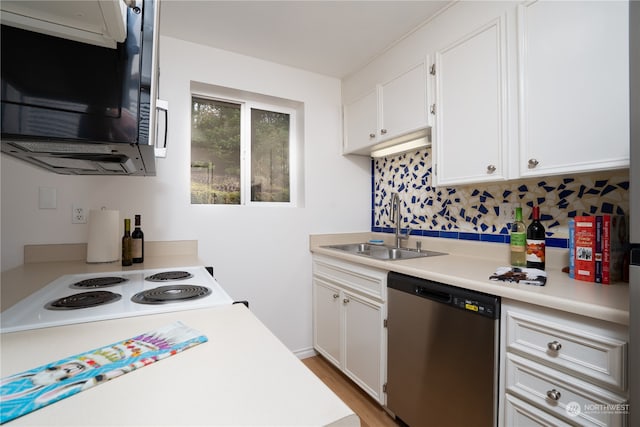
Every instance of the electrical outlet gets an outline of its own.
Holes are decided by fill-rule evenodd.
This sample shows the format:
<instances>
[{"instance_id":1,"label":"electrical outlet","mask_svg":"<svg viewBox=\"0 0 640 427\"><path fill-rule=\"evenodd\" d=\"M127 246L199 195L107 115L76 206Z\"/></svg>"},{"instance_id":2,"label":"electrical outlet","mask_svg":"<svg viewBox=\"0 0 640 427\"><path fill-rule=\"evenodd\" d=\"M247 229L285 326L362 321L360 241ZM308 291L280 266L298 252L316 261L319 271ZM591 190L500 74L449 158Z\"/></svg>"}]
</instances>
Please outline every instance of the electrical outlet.
<instances>
[{"instance_id":1,"label":"electrical outlet","mask_svg":"<svg viewBox=\"0 0 640 427\"><path fill-rule=\"evenodd\" d=\"M85 208L80 205L73 204L72 209L72 221L71 219L72 224L83 224L87 223L87 212Z\"/></svg>"},{"instance_id":2,"label":"electrical outlet","mask_svg":"<svg viewBox=\"0 0 640 427\"><path fill-rule=\"evenodd\" d=\"M500 222L504 224L513 223L515 219L515 208L519 205L515 203L501 203L499 207Z\"/></svg>"}]
</instances>

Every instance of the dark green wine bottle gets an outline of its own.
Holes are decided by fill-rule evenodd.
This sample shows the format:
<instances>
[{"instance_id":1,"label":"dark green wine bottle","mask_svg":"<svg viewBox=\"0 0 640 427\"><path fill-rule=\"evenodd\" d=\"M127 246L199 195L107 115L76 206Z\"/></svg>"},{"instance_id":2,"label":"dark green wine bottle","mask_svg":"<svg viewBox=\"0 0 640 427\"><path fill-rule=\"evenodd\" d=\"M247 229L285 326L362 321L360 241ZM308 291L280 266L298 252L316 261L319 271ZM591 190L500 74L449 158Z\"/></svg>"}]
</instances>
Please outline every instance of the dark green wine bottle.
<instances>
[{"instance_id":1,"label":"dark green wine bottle","mask_svg":"<svg viewBox=\"0 0 640 427\"><path fill-rule=\"evenodd\" d=\"M124 234L122 238L122 256L121 260L122 266L131 266L133 261L132 260L132 240L130 232L130 219L124 219Z\"/></svg>"},{"instance_id":2,"label":"dark green wine bottle","mask_svg":"<svg viewBox=\"0 0 640 427\"><path fill-rule=\"evenodd\" d=\"M131 235L132 239L132 259L133 263L144 263L144 234L141 229L141 215L135 215L135 228Z\"/></svg>"}]
</instances>

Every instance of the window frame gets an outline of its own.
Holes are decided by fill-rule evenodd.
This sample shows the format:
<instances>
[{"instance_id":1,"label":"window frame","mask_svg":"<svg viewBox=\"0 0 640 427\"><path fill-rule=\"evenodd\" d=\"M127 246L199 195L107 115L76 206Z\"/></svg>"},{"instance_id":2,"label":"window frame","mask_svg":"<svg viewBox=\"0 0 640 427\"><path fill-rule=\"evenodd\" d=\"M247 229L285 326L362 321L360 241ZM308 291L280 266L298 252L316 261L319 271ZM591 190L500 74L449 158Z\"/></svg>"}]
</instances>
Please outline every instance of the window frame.
<instances>
[{"instance_id":1,"label":"window frame","mask_svg":"<svg viewBox=\"0 0 640 427\"><path fill-rule=\"evenodd\" d=\"M192 90L190 94L190 102L192 106L194 98L213 101L230 103L240 106L240 204L211 204L199 203L194 205L205 206L287 207L297 207L296 201L298 192L298 129L297 110L289 106L250 99L243 99L231 96L219 96L201 91ZM252 158L251 147L251 109L256 109L289 115L288 165L289 169L289 202L251 201L251 162ZM192 141L190 133L189 140L190 150ZM191 184L191 172L188 180ZM190 116L190 124L193 118Z\"/></svg>"}]
</instances>

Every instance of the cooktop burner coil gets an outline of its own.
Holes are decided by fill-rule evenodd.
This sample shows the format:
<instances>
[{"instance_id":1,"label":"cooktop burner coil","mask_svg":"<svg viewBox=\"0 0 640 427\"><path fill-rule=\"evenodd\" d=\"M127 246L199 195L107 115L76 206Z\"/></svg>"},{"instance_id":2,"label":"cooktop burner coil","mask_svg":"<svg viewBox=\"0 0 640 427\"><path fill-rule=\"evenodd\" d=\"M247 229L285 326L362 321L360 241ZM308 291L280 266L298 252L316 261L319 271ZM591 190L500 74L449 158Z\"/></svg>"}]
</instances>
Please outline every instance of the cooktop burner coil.
<instances>
[{"instance_id":1,"label":"cooktop burner coil","mask_svg":"<svg viewBox=\"0 0 640 427\"><path fill-rule=\"evenodd\" d=\"M165 272L162 272L154 274L145 278L145 280L153 282L166 282L171 281L188 279L193 277L193 274L186 271L169 271Z\"/></svg>"},{"instance_id":2,"label":"cooktop burner coil","mask_svg":"<svg viewBox=\"0 0 640 427\"><path fill-rule=\"evenodd\" d=\"M103 288L117 285L128 281L128 279L121 277L113 276L115 277L96 277L83 280L75 283L70 286L72 288L80 289L99 288Z\"/></svg>"},{"instance_id":3,"label":"cooktop burner coil","mask_svg":"<svg viewBox=\"0 0 640 427\"><path fill-rule=\"evenodd\" d=\"M205 297L211 294L211 289L203 286L191 285L169 285L167 286L162 286L137 293L131 299L133 302L143 304L163 304L175 302L179 302L197 299Z\"/></svg>"},{"instance_id":4,"label":"cooktop burner coil","mask_svg":"<svg viewBox=\"0 0 640 427\"><path fill-rule=\"evenodd\" d=\"M45 305L45 308L51 310L72 310L93 307L118 301L122 295L108 291L89 291L70 295L50 302Z\"/></svg>"}]
</instances>

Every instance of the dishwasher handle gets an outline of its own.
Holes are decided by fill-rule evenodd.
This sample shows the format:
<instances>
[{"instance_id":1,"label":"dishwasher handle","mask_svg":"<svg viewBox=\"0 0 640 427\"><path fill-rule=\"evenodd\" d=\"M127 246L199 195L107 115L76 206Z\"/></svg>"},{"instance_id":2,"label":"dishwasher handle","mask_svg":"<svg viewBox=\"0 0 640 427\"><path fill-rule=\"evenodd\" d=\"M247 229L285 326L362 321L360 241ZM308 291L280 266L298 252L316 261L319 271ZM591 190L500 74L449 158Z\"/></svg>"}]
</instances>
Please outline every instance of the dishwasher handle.
<instances>
[{"instance_id":1,"label":"dishwasher handle","mask_svg":"<svg viewBox=\"0 0 640 427\"><path fill-rule=\"evenodd\" d=\"M442 292L427 287L419 286L415 286L414 290L416 295L434 300L443 303L447 304L451 303L452 299L452 295L450 293Z\"/></svg>"}]
</instances>

